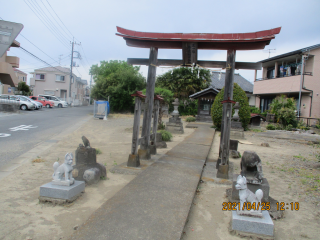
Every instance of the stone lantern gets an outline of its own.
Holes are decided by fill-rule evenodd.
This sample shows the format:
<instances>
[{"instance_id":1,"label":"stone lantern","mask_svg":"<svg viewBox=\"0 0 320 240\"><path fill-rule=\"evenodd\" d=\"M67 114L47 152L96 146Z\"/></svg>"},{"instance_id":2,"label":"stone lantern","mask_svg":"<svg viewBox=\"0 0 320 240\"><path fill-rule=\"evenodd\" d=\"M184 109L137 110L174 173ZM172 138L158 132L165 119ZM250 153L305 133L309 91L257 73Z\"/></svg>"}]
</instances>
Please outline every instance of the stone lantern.
<instances>
[{"instance_id":1,"label":"stone lantern","mask_svg":"<svg viewBox=\"0 0 320 240\"><path fill-rule=\"evenodd\" d=\"M171 114L172 116L173 117L169 118L169 122L166 123L166 130L172 133L184 133L183 124L181 121L181 118L179 118L179 113L178 108L179 104L179 100L177 97L173 103L172 103L174 106L174 110Z\"/></svg>"}]
</instances>

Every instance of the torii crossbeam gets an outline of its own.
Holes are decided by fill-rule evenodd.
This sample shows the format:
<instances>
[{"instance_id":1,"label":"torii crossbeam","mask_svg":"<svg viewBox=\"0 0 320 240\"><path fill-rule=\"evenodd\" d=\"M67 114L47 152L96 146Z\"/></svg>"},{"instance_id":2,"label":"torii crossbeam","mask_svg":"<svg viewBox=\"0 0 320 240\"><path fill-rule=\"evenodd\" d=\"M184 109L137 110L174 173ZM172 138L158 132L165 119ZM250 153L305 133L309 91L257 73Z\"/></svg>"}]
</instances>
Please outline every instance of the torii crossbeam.
<instances>
[{"instance_id":1,"label":"torii crossbeam","mask_svg":"<svg viewBox=\"0 0 320 240\"><path fill-rule=\"evenodd\" d=\"M220 151L218 171L217 177L228 178L229 148L230 132L233 94L234 72L235 69L250 69L257 70L261 69L261 65L256 63L235 62L236 50L255 50L264 49L266 45L269 45L271 40L275 38L275 35L280 33L281 27L262 31L247 33L224 33L220 34L216 33L165 33L139 32L117 27L117 35L124 38L128 47L150 48L150 52L149 59L133 58L128 58L128 63L134 65L148 65L147 89L145 102L146 106L144 114L142 134L145 138L139 152L144 159L150 159L150 135L151 123L153 108L153 101L157 66L192 66L199 65L203 67L216 68L222 68L226 69L224 100L223 103L223 126L220 143ZM198 49L205 50L227 50L227 58L226 62L220 61L202 61L198 60ZM158 49L182 49L182 60L170 59L157 59Z\"/></svg>"}]
</instances>

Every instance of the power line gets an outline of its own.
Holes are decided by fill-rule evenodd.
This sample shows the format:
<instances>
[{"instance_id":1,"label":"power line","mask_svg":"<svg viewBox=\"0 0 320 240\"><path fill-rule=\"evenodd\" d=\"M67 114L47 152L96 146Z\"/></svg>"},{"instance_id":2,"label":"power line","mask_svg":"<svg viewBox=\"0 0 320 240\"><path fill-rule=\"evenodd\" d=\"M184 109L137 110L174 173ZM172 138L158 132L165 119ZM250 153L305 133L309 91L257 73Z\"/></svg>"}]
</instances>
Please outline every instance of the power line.
<instances>
[{"instance_id":1,"label":"power line","mask_svg":"<svg viewBox=\"0 0 320 240\"><path fill-rule=\"evenodd\" d=\"M50 7L61 22L64 26L69 32L71 35L72 36L74 36L69 30L60 18L54 10L48 1L48 0L45 1L49 4Z\"/></svg>"},{"instance_id":2,"label":"power line","mask_svg":"<svg viewBox=\"0 0 320 240\"><path fill-rule=\"evenodd\" d=\"M49 66L55 69L60 72L62 72L62 71L55 67L43 60L33 54L22 47L20 45L19 49L21 49L35 58ZM63 73L65 73L64 71Z\"/></svg>"},{"instance_id":3,"label":"power line","mask_svg":"<svg viewBox=\"0 0 320 240\"><path fill-rule=\"evenodd\" d=\"M66 47L65 43L61 41L58 37L58 35L57 37L55 33L53 33L53 32L44 22L35 12L29 5L26 1L26 0L23 1L27 4L26 5L31 9L29 10L33 10L32 11L37 17L48 29L63 45L67 48L69 47Z\"/></svg>"},{"instance_id":4,"label":"power line","mask_svg":"<svg viewBox=\"0 0 320 240\"><path fill-rule=\"evenodd\" d=\"M67 37L69 37L68 34L70 34L66 32L60 24L51 13L50 11L46 6L42 0L41 1L41 2L46 9L49 13L51 16L59 26L67 35ZM71 39L73 37L72 33L71 35Z\"/></svg>"},{"instance_id":5,"label":"power line","mask_svg":"<svg viewBox=\"0 0 320 240\"><path fill-rule=\"evenodd\" d=\"M47 15L43 10L39 4L38 4L36 0L26 0L31 2L32 2L32 6L33 5L35 10L36 10L40 13L43 18L54 31L58 34L61 39L63 39L63 41L67 41L67 42L69 41L68 38L65 37L59 30Z\"/></svg>"},{"instance_id":6,"label":"power line","mask_svg":"<svg viewBox=\"0 0 320 240\"><path fill-rule=\"evenodd\" d=\"M60 37L64 38L67 41L69 41L68 37L65 36L54 23L48 16L42 8L38 3L36 0L30 0L35 3L35 6L36 4L39 10L40 8L40 10L44 16L48 21L49 22L50 22L53 27L60 35ZM49 13L51 14L50 11Z\"/></svg>"}]
</instances>

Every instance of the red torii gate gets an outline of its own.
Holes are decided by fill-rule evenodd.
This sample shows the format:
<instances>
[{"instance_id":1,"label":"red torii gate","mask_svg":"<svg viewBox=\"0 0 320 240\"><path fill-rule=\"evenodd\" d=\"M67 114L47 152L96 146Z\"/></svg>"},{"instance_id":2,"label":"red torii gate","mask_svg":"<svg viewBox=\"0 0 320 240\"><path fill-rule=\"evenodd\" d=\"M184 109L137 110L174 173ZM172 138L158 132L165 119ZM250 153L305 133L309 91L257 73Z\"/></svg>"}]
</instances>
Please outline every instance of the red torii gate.
<instances>
[{"instance_id":1,"label":"red torii gate","mask_svg":"<svg viewBox=\"0 0 320 240\"><path fill-rule=\"evenodd\" d=\"M153 108L153 101L156 73L156 66L192 66L199 65L203 67L218 68L226 68L225 81L225 88L223 106L223 126L220 143L220 150L218 170L218 176L226 178L228 174L229 151L230 129L231 123L234 74L234 69L244 69L261 70L261 63L243 62L235 62L236 50L253 50L264 49L276 35L280 33L281 27L257 32L245 33L229 33L225 34L211 33L163 33L141 32L129 30L119 27L118 26L116 35L123 37L129 47L150 48L149 59L143 58L128 58L128 64L137 65L148 65L147 87L145 103L146 107L144 112L142 134L145 138L139 149L139 155L145 159L150 159L150 135L151 123ZM205 50L227 50L227 61L204 61L198 60L198 49ZM159 48L166 49L182 49L182 60L172 59L157 59L158 51Z\"/></svg>"}]
</instances>

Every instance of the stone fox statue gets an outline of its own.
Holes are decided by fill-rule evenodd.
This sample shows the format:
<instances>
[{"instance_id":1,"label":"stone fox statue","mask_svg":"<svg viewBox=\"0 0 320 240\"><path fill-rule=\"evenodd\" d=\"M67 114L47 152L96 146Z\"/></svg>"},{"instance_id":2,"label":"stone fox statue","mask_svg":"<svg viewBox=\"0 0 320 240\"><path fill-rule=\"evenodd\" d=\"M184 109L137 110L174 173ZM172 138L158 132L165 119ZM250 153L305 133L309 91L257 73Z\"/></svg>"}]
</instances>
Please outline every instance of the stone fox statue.
<instances>
[{"instance_id":1,"label":"stone fox statue","mask_svg":"<svg viewBox=\"0 0 320 240\"><path fill-rule=\"evenodd\" d=\"M74 178L72 178L72 174L73 166L72 168L73 158L73 154L71 153L67 153L65 156L65 162L59 166L59 163L57 162L56 161L53 165L54 170L53 177L53 184L60 185L70 186L71 185L74 183ZM63 177L64 175L64 179L63 181Z\"/></svg>"},{"instance_id":2,"label":"stone fox statue","mask_svg":"<svg viewBox=\"0 0 320 240\"><path fill-rule=\"evenodd\" d=\"M246 177L239 175L237 179L237 182L235 186L236 189L239 190L239 194L241 210L243 207L245 202L250 202L252 206L252 202L253 204L254 202L257 207L259 202L259 204L261 206L261 200L263 196L263 191L260 189L259 189L254 193L248 189L247 188L247 182ZM261 207L257 210L260 212L261 212Z\"/></svg>"}]
</instances>

